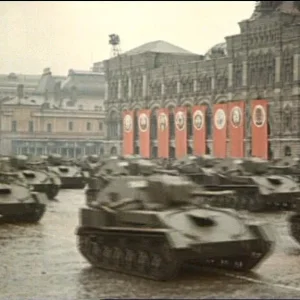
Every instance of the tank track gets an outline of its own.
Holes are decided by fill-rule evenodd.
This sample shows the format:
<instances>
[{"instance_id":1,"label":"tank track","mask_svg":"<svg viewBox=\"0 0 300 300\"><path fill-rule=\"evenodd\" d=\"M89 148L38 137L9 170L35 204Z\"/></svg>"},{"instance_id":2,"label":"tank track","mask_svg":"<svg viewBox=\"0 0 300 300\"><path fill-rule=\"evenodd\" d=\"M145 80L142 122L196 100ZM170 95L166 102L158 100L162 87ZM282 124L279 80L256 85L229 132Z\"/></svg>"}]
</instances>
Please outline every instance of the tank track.
<instances>
[{"instance_id":1,"label":"tank track","mask_svg":"<svg viewBox=\"0 0 300 300\"><path fill-rule=\"evenodd\" d=\"M140 233L125 232L121 233L114 233L110 231L103 231L92 229L83 229L78 234L78 249L91 265L98 268L109 270L154 280L165 281L174 278L178 273L181 266L181 263L167 244L163 235L150 234L141 238Z\"/></svg>"},{"instance_id":2,"label":"tank track","mask_svg":"<svg viewBox=\"0 0 300 300\"><path fill-rule=\"evenodd\" d=\"M240 256L232 257L220 257L216 259L211 259L192 261L184 261L173 251L169 247L163 235L149 234L142 236L138 233L102 231L96 229L80 228L77 233L78 237L78 248L80 252L91 265L98 268L108 270L159 281L165 281L174 279L178 274L181 268L184 266L195 268L207 267L224 269L234 271L246 272L252 269L259 264L269 251L270 247L266 245L266 247L260 245L256 251L248 251Z\"/></svg>"},{"instance_id":3,"label":"tank track","mask_svg":"<svg viewBox=\"0 0 300 300\"><path fill-rule=\"evenodd\" d=\"M290 232L291 236L300 244L300 214L294 214L289 218L289 222Z\"/></svg>"},{"instance_id":4,"label":"tank track","mask_svg":"<svg viewBox=\"0 0 300 300\"><path fill-rule=\"evenodd\" d=\"M58 195L60 188L58 185L54 184L53 184L51 185L50 185L47 191L47 193L46 193L49 200L52 200Z\"/></svg>"}]
</instances>

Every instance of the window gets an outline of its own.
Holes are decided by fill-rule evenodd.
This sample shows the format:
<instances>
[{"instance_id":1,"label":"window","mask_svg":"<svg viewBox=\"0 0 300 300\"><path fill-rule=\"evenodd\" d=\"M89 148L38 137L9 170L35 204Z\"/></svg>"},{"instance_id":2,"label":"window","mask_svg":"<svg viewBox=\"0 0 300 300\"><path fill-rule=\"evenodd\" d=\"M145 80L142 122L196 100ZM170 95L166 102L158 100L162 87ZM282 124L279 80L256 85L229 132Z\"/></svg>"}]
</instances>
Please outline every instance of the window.
<instances>
[{"instance_id":1,"label":"window","mask_svg":"<svg viewBox=\"0 0 300 300\"><path fill-rule=\"evenodd\" d=\"M70 132L71 131L73 130L73 123L71 120L68 124L68 128Z\"/></svg>"},{"instance_id":2,"label":"window","mask_svg":"<svg viewBox=\"0 0 300 300\"><path fill-rule=\"evenodd\" d=\"M28 131L32 133L34 130L34 125L33 121L29 121L28 126Z\"/></svg>"},{"instance_id":3,"label":"window","mask_svg":"<svg viewBox=\"0 0 300 300\"><path fill-rule=\"evenodd\" d=\"M17 121L13 120L15 121L12 121L11 130L13 132L17 132Z\"/></svg>"},{"instance_id":4,"label":"window","mask_svg":"<svg viewBox=\"0 0 300 300\"><path fill-rule=\"evenodd\" d=\"M47 125L47 132L50 133L52 132L52 125L53 124L49 123Z\"/></svg>"},{"instance_id":5,"label":"window","mask_svg":"<svg viewBox=\"0 0 300 300\"><path fill-rule=\"evenodd\" d=\"M103 123L101 122L99 122L99 130L102 131L103 129Z\"/></svg>"},{"instance_id":6,"label":"window","mask_svg":"<svg viewBox=\"0 0 300 300\"><path fill-rule=\"evenodd\" d=\"M87 122L87 131L91 131L91 123L89 122Z\"/></svg>"}]
</instances>

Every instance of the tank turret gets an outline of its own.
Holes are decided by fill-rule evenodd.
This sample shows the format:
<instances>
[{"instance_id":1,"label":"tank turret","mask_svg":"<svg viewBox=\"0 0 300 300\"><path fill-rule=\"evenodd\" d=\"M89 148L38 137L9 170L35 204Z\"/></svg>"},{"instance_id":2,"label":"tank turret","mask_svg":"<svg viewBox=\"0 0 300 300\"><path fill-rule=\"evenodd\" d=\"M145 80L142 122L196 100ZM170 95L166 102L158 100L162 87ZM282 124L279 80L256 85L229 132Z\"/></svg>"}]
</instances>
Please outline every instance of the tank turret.
<instances>
[{"instance_id":1,"label":"tank turret","mask_svg":"<svg viewBox=\"0 0 300 300\"><path fill-rule=\"evenodd\" d=\"M135 160L129 160L128 162L128 166L129 174L132 175L145 175L145 176L153 174L155 170L157 167L157 165L153 163L149 160L141 159L137 159Z\"/></svg>"},{"instance_id":2,"label":"tank turret","mask_svg":"<svg viewBox=\"0 0 300 300\"><path fill-rule=\"evenodd\" d=\"M59 154L52 154L48 156L48 160L51 165L60 165L62 162L62 156Z\"/></svg>"},{"instance_id":3,"label":"tank turret","mask_svg":"<svg viewBox=\"0 0 300 300\"><path fill-rule=\"evenodd\" d=\"M26 169L26 166L28 162L28 156L24 155L17 155L12 157L11 156L10 162L12 167L19 170L22 169Z\"/></svg>"},{"instance_id":4,"label":"tank turret","mask_svg":"<svg viewBox=\"0 0 300 300\"><path fill-rule=\"evenodd\" d=\"M88 162L92 163L95 164L93 163L98 163L100 159L101 158L97 155L93 154L94 155L89 155L87 158Z\"/></svg>"},{"instance_id":5,"label":"tank turret","mask_svg":"<svg viewBox=\"0 0 300 300\"><path fill-rule=\"evenodd\" d=\"M165 174L160 175L156 174L149 177L148 180L148 184L147 191L151 199L151 202L155 202L158 199L168 206L179 205L185 203L189 200L191 192L197 187L192 182L180 176L173 176Z\"/></svg>"},{"instance_id":6,"label":"tank turret","mask_svg":"<svg viewBox=\"0 0 300 300\"><path fill-rule=\"evenodd\" d=\"M270 164L269 161L256 157L250 157L252 158L248 158L241 160L235 160L235 163L238 164L242 165L245 171L246 172L254 174L265 174L268 172Z\"/></svg>"}]
</instances>

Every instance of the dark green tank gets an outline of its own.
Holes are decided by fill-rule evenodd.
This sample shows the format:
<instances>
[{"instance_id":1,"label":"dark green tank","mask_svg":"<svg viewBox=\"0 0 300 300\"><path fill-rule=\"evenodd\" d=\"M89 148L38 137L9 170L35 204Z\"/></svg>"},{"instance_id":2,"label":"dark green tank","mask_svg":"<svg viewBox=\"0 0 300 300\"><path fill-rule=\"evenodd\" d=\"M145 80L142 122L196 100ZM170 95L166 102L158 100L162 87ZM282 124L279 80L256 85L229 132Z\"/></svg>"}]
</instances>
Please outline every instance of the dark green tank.
<instances>
[{"instance_id":1,"label":"dark green tank","mask_svg":"<svg viewBox=\"0 0 300 300\"><path fill-rule=\"evenodd\" d=\"M80 167L76 165L74 161L72 160L63 159L61 155L57 154L53 154L48 156L47 161L48 165L48 169L60 176L61 182L61 189L82 189L85 187L88 174L83 172Z\"/></svg>"},{"instance_id":2,"label":"dark green tank","mask_svg":"<svg viewBox=\"0 0 300 300\"><path fill-rule=\"evenodd\" d=\"M217 198L234 193L229 191L217 192L206 192L202 190L189 180L181 176L155 173L151 172L144 164L143 169L148 169L147 175L135 175L127 174L110 177L105 186L100 189L92 201L87 201L87 207L80 210L80 224L77 230L78 242L78 249L91 265L99 268L121 272L156 280L170 280L176 276L183 265L220 267L231 270L246 271L253 269L271 253L274 241L272 232L267 224L255 224L242 219L232 210L215 208L201 205L201 201L206 198Z\"/></svg>"},{"instance_id":3,"label":"dark green tank","mask_svg":"<svg viewBox=\"0 0 300 300\"><path fill-rule=\"evenodd\" d=\"M43 193L35 192L31 190L23 176L11 169L9 162L4 162L3 159L0 163L0 222L18 222L35 223L40 221L46 210L47 196Z\"/></svg>"},{"instance_id":4,"label":"dark green tank","mask_svg":"<svg viewBox=\"0 0 300 300\"><path fill-rule=\"evenodd\" d=\"M102 164L102 160L101 160L100 156L96 155L90 155L82 158L78 164L83 172L87 172L89 177L94 175L94 173L98 172L98 171Z\"/></svg>"},{"instance_id":5,"label":"dark green tank","mask_svg":"<svg viewBox=\"0 0 300 300\"><path fill-rule=\"evenodd\" d=\"M181 173L186 174L197 183L203 185L206 189L214 191L227 190L234 190L238 196L232 201L226 200L219 202L210 204L222 207L228 207L238 209L246 209L253 212L274 210L282 209L289 210L295 205L300 195L300 189L296 181L290 176L282 174L274 174L270 168L270 162L258 158L254 158L234 159L228 158L212 164L208 167L196 162L185 166L180 169Z\"/></svg>"},{"instance_id":6,"label":"dark green tank","mask_svg":"<svg viewBox=\"0 0 300 300\"><path fill-rule=\"evenodd\" d=\"M35 157L28 158L30 157L23 155L17 155L10 158L10 162L12 167L20 172L27 182L29 186L32 186L34 191L45 193L50 200L55 198L59 191L61 185L61 181L58 175L48 169L45 163L42 159Z\"/></svg>"},{"instance_id":7,"label":"dark green tank","mask_svg":"<svg viewBox=\"0 0 300 300\"><path fill-rule=\"evenodd\" d=\"M297 157L285 157L283 158L274 160L271 165L270 168L274 174L287 175L293 177L298 183L299 185L300 181L300 159Z\"/></svg>"}]
</instances>

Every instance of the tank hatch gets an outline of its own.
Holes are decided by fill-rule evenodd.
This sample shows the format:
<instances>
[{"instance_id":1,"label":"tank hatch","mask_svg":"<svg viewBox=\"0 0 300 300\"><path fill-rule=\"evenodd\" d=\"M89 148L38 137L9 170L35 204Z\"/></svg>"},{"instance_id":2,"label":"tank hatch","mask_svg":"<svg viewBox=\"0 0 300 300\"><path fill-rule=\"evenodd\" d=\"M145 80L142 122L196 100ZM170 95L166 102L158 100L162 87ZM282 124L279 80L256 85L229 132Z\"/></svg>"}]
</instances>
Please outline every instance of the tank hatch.
<instances>
[{"instance_id":1,"label":"tank hatch","mask_svg":"<svg viewBox=\"0 0 300 300\"><path fill-rule=\"evenodd\" d=\"M216 223L213 219L213 218L206 216L202 216L198 214L188 213L190 214L187 214L189 218L196 226L201 227L211 227L216 225Z\"/></svg>"},{"instance_id":2,"label":"tank hatch","mask_svg":"<svg viewBox=\"0 0 300 300\"><path fill-rule=\"evenodd\" d=\"M35 172L34 172L30 170L25 170L22 172L25 177L28 178L35 178L36 177Z\"/></svg>"}]
</instances>

